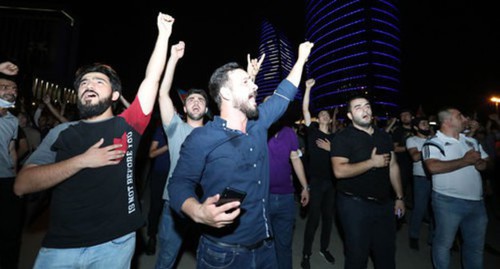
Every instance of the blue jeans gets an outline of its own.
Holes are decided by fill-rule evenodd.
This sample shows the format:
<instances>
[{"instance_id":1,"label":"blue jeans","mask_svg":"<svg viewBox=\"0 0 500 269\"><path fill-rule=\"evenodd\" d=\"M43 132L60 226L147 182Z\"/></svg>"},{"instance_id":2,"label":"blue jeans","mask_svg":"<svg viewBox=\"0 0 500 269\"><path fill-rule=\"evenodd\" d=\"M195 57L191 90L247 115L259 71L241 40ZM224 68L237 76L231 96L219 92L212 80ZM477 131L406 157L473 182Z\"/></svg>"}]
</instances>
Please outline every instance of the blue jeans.
<instances>
[{"instance_id":1,"label":"blue jeans","mask_svg":"<svg viewBox=\"0 0 500 269\"><path fill-rule=\"evenodd\" d=\"M463 241L462 250L462 261L464 269L479 269L483 268L483 253L487 223L488 221L483 200L477 201L467 200L455 198L434 192L432 194L432 205L435 221L435 230L432 248L432 258L435 269L448 269L450 262L450 251L458 229L460 228Z\"/></svg>"},{"instance_id":2,"label":"blue jeans","mask_svg":"<svg viewBox=\"0 0 500 269\"><path fill-rule=\"evenodd\" d=\"M270 194L270 220L272 227L278 263L278 268L283 269L292 269L292 254L293 232L295 221L295 214L296 210L294 193L289 194Z\"/></svg>"},{"instance_id":3,"label":"blue jeans","mask_svg":"<svg viewBox=\"0 0 500 269\"><path fill-rule=\"evenodd\" d=\"M173 268L182 244L182 240L187 224L187 222L174 213L170 207L169 202L165 200L159 225L158 237L159 245L159 250L155 265L155 269L160 269Z\"/></svg>"},{"instance_id":4,"label":"blue jeans","mask_svg":"<svg viewBox=\"0 0 500 269\"><path fill-rule=\"evenodd\" d=\"M422 221L429 210L430 200L432 190L431 181L428 177L415 175L413 181L413 200L413 209L411 215L409 226L409 237L417 239L419 238ZM432 237L432 223L429 226L429 233L428 242L431 243Z\"/></svg>"},{"instance_id":5,"label":"blue jeans","mask_svg":"<svg viewBox=\"0 0 500 269\"><path fill-rule=\"evenodd\" d=\"M49 268L53 269L82 268L97 269L120 268L130 268L132 258L134 253L136 238L136 233L133 232L119 238L97 245L89 247L73 248L48 248L42 247L39 252L35 262L34 269L45 269Z\"/></svg>"},{"instance_id":6,"label":"blue jeans","mask_svg":"<svg viewBox=\"0 0 500 269\"><path fill-rule=\"evenodd\" d=\"M337 195L337 208L339 217L344 231L345 239L344 247L345 259L345 269L356 269L367 268L368 258L372 253L374 267L378 269L395 269L396 229L396 219L394 213L394 202L390 201L379 203L361 198L347 195L339 191Z\"/></svg>"},{"instance_id":7,"label":"blue jeans","mask_svg":"<svg viewBox=\"0 0 500 269\"><path fill-rule=\"evenodd\" d=\"M222 247L211 241L203 236L201 236L199 242L197 253L197 269L218 269L222 268L247 269L277 269L277 263L274 241L265 242L263 245L258 248L251 250L244 249L239 247L235 248L231 247Z\"/></svg>"}]
</instances>

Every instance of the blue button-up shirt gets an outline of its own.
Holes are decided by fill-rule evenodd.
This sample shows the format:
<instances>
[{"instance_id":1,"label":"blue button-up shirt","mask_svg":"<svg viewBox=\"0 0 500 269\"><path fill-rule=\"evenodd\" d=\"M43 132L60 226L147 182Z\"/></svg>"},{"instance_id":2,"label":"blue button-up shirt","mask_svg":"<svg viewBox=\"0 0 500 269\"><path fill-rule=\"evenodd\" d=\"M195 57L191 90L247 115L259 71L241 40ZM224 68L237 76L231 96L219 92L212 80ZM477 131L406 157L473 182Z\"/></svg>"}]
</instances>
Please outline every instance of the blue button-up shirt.
<instances>
[{"instance_id":1,"label":"blue button-up shirt","mask_svg":"<svg viewBox=\"0 0 500 269\"><path fill-rule=\"evenodd\" d=\"M222 192L224 188L229 186L246 192L247 194L241 205L242 212L235 223L224 228L215 228L204 226L202 233L213 240L231 244L250 245L272 236L268 213L269 179L269 162L267 148L267 132L272 123L279 119L284 113L298 90L289 80L283 80L270 99L258 106L259 116L257 120L248 120L246 133L228 128L225 120L217 116L202 127L195 128L182 145L180 157L168 186L171 207L180 214L182 204L190 197L196 197L196 186L201 185L203 194L199 201L203 202L206 198Z\"/></svg>"}]
</instances>

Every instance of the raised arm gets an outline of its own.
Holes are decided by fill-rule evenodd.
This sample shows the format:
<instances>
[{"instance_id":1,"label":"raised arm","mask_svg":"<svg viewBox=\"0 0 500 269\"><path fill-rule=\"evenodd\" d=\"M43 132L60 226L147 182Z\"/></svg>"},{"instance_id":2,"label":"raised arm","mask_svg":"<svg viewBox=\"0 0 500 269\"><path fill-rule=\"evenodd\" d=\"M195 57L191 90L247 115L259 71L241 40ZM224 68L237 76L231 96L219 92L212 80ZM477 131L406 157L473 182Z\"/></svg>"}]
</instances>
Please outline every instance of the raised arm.
<instances>
[{"instance_id":1,"label":"raised arm","mask_svg":"<svg viewBox=\"0 0 500 269\"><path fill-rule=\"evenodd\" d=\"M164 125L169 125L175 112L173 103L170 97L170 92L175 71L179 59L183 57L185 50L185 43L181 41L177 44L172 46L171 50L171 54L166 67L165 73L162 80L159 92L158 98L161 118Z\"/></svg>"},{"instance_id":2,"label":"raised arm","mask_svg":"<svg viewBox=\"0 0 500 269\"><path fill-rule=\"evenodd\" d=\"M334 108L332 120L331 127L331 131L332 133L336 133L337 131L337 125L338 127L337 120L338 110L338 106Z\"/></svg>"},{"instance_id":3,"label":"raised arm","mask_svg":"<svg viewBox=\"0 0 500 269\"><path fill-rule=\"evenodd\" d=\"M18 71L19 71L18 66L9 61L5 61L0 63L0 72L7 75L17 75Z\"/></svg>"},{"instance_id":4,"label":"raised arm","mask_svg":"<svg viewBox=\"0 0 500 269\"><path fill-rule=\"evenodd\" d=\"M45 95L43 98L43 101L53 116L57 118L60 122L68 122L69 120L60 113L51 103L50 97L49 95Z\"/></svg>"},{"instance_id":5,"label":"raised arm","mask_svg":"<svg viewBox=\"0 0 500 269\"><path fill-rule=\"evenodd\" d=\"M306 41L306 42L301 43L299 47L298 57L296 62L286 79L291 82L291 83L297 87L298 87L301 80L303 70L304 66L307 61L310 54L311 50L314 45L312 42L310 42Z\"/></svg>"},{"instance_id":6,"label":"raised arm","mask_svg":"<svg viewBox=\"0 0 500 269\"><path fill-rule=\"evenodd\" d=\"M119 99L122 104L125 108L128 108L130 106L130 102L127 101L123 95L122 96L121 94Z\"/></svg>"},{"instance_id":7,"label":"raised arm","mask_svg":"<svg viewBox=\"0 0 500 269\"><path fill-rule=\"evenodd\" d=\"M309 108L310 98L310 93L312 88L315 84L315 80L313 78L309 79L305 82L305 86L306 86L303 98L302 109L304 120L305 125L308 126L311 124L311 116Z\"/></svg>"},{"instance_id":8,"label":"raised arm","mask_svg":"<svg viewBox=\"0 0 500 269\"><path fill-rule=\"evenodd\" d=\"M261 55L260 59L252 59L250 58L250 54L247 54L247 72L250 76L252 81L255 82L255 79L259 71L263 61L264 61L265 55L265 53Z\"/></svg>"},{"instance_id":9,"label":"raised arm","mask_svg":"<svg viewBox=\"0 0 500 269\"><path fill-rule=\"evenodd\" d=\"M388 122L384 130L388 133L392 132L393 129L396 122L397 122L397 118L396 117L392 117Z\"/></svg>"},{"instance_id":10,"label":"raised arm","mask_svg":"<svg viewBox=\"0 0 500 269\"><path fill-rule=\"evenodd\" d=\"M174 22L174 18L167 14L159 13L157 18L158 34L155 46L147 66L145 77L140 86L137 94L144 114L148 114L152 112L159 86L159 82L165 66L168 48L168 43L172 30L172 26Z\"/></svg>"}]
</instances>

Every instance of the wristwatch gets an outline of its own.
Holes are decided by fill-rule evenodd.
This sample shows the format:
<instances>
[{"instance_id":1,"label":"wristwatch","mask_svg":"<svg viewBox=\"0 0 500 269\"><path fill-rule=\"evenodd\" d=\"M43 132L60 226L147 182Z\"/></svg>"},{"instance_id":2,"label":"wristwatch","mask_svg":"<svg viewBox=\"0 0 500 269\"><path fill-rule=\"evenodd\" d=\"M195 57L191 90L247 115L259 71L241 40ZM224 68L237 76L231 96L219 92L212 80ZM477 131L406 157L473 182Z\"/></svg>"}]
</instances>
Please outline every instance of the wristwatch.
<instances>
[{"instance_id":1,"label":"wristwatch","mask_svg":"<svg viewBox=\"0 0 500 269\"><path fill-rule=\"evenodd\" d=\"M404 196L397 196L395 200L399 200L404 201Z\"/></svg>"}]
</instances>

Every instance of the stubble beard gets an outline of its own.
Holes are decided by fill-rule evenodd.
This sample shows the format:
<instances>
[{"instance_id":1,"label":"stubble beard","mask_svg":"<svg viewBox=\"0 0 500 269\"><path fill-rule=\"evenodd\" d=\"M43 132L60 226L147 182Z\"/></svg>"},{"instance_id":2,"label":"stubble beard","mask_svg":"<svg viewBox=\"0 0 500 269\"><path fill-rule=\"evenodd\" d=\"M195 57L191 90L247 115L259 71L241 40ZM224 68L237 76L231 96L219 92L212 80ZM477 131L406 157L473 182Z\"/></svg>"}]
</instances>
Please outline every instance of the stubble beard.
<instances>
[{"instance_id":1,"label":"stubble beard","mask_svg":"<svg viewBox=\"0 0 500 269\"><path fill-rule=\"evenodd\" d=\"M239 110L245 114L248 119L253 119L258 118L259 114L258 108L251 106L247 103L241 104L240 102L239 109Z\"/></svg>"}]
</instances>

